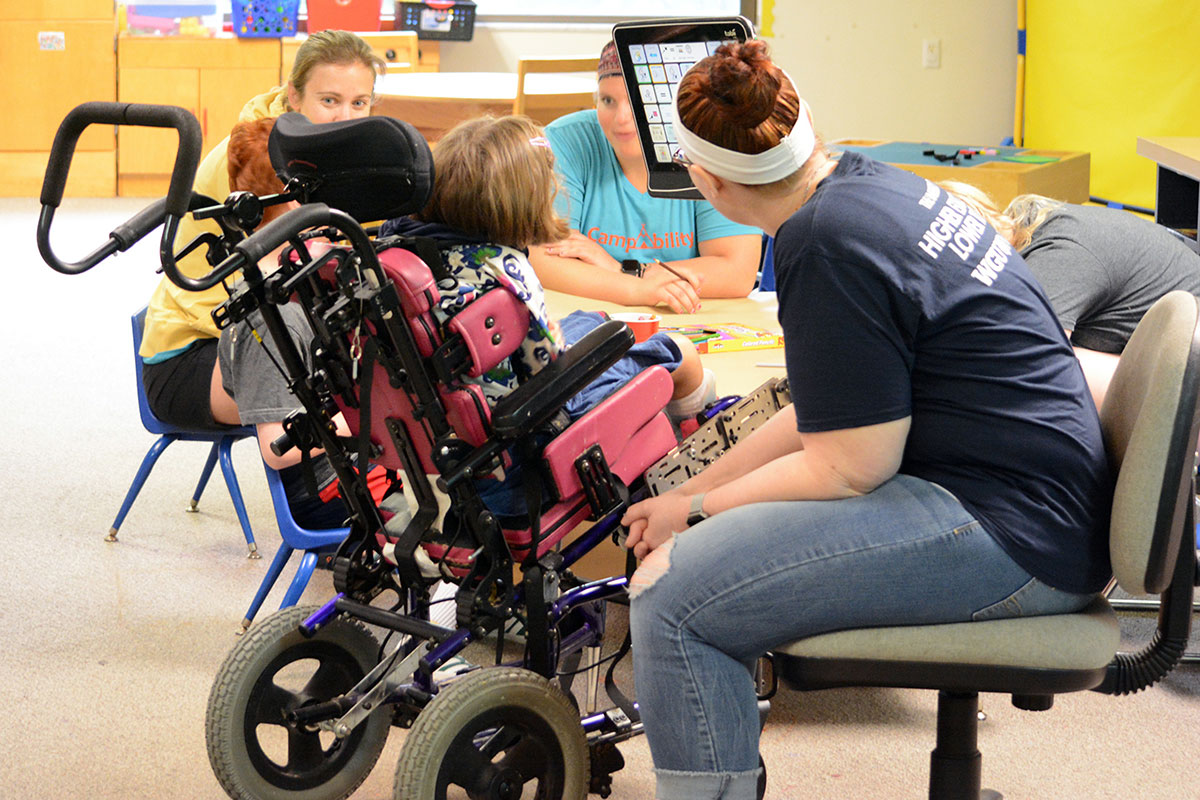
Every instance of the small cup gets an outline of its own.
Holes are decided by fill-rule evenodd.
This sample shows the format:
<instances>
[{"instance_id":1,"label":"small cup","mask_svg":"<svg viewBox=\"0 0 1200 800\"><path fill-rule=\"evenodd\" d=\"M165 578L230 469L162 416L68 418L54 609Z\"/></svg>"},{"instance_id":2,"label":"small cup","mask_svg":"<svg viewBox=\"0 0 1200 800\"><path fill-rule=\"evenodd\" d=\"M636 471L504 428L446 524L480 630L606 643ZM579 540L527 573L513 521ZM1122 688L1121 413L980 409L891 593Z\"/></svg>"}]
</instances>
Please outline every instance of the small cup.
<instances>
[{"instance_id":1,"label":"small cup","mask_svg":"<svg viewBox=\"0 0 1200 800\"><path fill-rule=\"evenodd\" d=\"M611 319L622 321L634 332L635 342L639 343L645 341L658 331L660 323L660 318L654 314L627 312L629 313L615 313L609 315Z\"/></svg>"}]
</instances>

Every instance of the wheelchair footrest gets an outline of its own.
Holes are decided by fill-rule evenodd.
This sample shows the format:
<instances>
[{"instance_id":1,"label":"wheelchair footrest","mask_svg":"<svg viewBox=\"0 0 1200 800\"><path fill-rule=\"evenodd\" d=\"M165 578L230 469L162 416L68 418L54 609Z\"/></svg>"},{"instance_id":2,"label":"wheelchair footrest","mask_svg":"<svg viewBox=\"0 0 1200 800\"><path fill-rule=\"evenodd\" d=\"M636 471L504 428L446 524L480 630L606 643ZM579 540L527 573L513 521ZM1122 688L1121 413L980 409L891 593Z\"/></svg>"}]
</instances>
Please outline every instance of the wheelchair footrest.
<instances>
[{"instance_id":1,"label":"wheelchair footrest","mask_svg":"<svg viewBox=\"0 0 1200 800\"><path fill-rule=\"evenodd\" d=\"M791 402L790 390L786 378L772 378L746 397L718 413L646 471L645 482L652 495L658 495L680 485L702 471L736 443L750 434L783 407Z\"/></svg>"}]
</instances>

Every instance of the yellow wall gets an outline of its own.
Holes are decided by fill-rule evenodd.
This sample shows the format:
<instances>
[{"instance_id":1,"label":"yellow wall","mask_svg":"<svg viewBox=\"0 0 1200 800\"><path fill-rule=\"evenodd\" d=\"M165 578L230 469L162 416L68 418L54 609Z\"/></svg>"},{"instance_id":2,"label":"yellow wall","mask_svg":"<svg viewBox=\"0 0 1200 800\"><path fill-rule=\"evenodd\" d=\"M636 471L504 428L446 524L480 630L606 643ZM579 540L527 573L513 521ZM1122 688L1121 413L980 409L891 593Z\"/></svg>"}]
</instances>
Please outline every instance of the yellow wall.
<instances>
[{"instance_id":1,"label":"yellow wall","mask_svg":"<svg viewBox=\"0 0 1200 800\"><path fill-rule=\"evenodd\" d=\"M1135 153L1137 136L1200 136L1200 2L1175 0L1026 0L1027 47L1025 127L1025 145L1055 149L1088 150L1092 156L1092 195L1128 204L1154 207L1155 164Z\"/></svg>"}]
</instances>

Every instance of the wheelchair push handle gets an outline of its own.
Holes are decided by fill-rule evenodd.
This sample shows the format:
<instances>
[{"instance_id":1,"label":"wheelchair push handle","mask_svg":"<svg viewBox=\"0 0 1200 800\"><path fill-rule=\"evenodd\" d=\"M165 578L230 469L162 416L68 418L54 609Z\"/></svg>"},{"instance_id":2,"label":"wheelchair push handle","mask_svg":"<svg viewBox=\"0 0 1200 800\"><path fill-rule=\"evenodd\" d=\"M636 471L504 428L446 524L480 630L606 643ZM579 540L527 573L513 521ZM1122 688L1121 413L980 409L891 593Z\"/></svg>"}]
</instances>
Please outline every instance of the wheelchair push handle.
<instances>
[{"instance_id":1,"label":"wheelchair push handle","mask_svg":"<svg viewBox=\"0 0 1200 800\"><path fill-rule=\"evenodd\" d=\"M315 203L297 208L269 223L233 246L233 252L207 273L197 278L190 278L180 272L174 256L173 245L180 218L168 212L160 245L160 259L164 272L174 284L191 291L201 291L213 287L234 273L251 267L278 247L288 242L308 228L335 225L348 219L342 212L332 210L323 204Z\"/></svg>"},{"instance_id":2,"label":"wheelchair push handle","mask_svg":"<svg viewBox=\"0 0 1200 800\"><path fill-rule=\"evenodd\" d=\"M202 141L199 124L190 112L176 106L105 102L87 102L72 109L60 125L53 143L40 197L42 205L37 232L38 248L43 258L53 269L66 274L76 274L85 271L114 253L126 250L160 224L173 209L179 209L178 216L186 213L191 197L191 188L199 161ZM55 255L49 241L49 233L55 212L61 203L70 166L79 137L88 125L101 124L172 128L178 130L179 142L168 198L154 202L112 231L108 241L80 261L64 262Z\"/></svg>"},{"instance_id":3,"label":"wheelchair push handle","mask_svg":"<svg viewBox=\"0 0 1200 800\"><path fill-rule=\"evenodd\" d=\"M378 264L372 242L363 228L355 219L341 210L333 209L322 203L311 203L296 208L260 228L247 238L233 246L233 252L205 275L193 280L179 272L171 247L179 219L168 213L160 249L161 262L165 273L179 287L193 291L205 290L215 285L234 273L244 269L248 281L255 282L262 279L257 268L258 262L282 245L297 238L301 233L311 228L330 227L344 235L368 267L377 268Z\"/></svg>"}]
</instances>

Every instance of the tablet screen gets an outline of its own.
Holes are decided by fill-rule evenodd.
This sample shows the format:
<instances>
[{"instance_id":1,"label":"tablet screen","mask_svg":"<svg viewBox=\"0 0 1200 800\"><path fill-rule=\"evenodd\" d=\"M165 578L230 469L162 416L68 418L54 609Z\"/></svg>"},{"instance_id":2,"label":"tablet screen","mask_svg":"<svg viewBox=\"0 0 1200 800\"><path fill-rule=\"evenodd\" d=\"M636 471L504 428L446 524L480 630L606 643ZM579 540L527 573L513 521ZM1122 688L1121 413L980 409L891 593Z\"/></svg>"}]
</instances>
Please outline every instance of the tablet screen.
<instances>
[{"instance_id":1,"label":"tablet screen","mask_svg":"<svg viewBox=\"0 0 1200 800\"><path fill-rule=\"evenodd\" d=\"M680 79L696 62L711 54L722 44L733 41L744 41L753 36L751 24L743 17L648 20L617 24L612 30L639 135L648 175L648 193L652 196L702 200L700 193L695 189L685 168L672 161L679 152L679 145L674 131L673 100Z\"/></svg>"}]
</instances>

